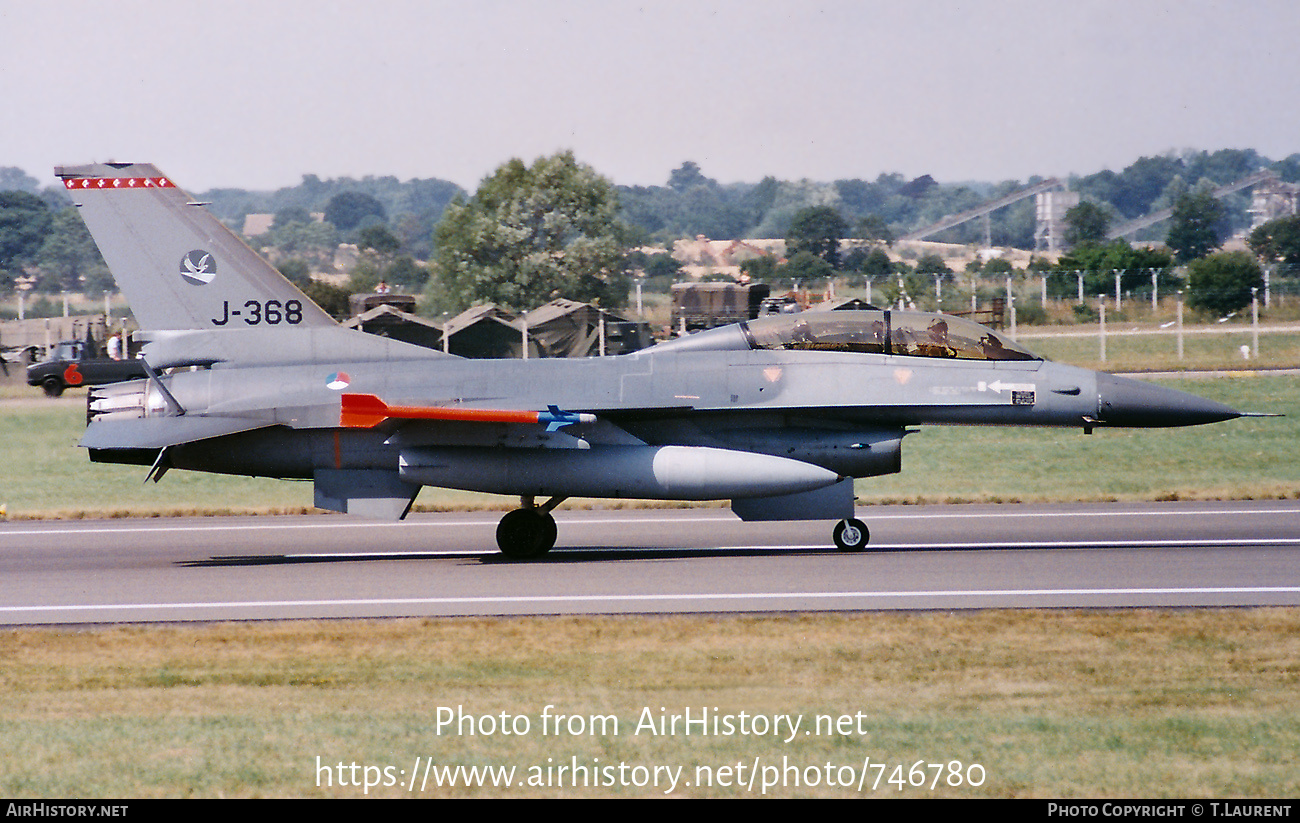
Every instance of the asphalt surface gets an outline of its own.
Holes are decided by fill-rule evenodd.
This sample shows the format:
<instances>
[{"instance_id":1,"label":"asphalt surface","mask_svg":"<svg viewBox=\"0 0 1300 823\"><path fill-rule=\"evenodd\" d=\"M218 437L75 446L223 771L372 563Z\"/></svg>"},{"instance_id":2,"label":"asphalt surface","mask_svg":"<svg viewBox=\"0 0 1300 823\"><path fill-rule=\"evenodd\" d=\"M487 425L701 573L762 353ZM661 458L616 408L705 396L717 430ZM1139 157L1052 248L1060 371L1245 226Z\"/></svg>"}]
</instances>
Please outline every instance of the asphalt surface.
<instances>
[{"instance_id":1,"label":"asphalt surface","mask_svg":"<svg viewBox=\"0 0 1300 823\"><path fill-rule=\"evenodd\" d=\"M427 514L397 524L360 521L338 516L23 522L0 523L0 624L71 624L409 616L747 612L1060 607L1300 605L1300 501L1203 503L874 507L858 510L872 530L872 551L848 555L832 549L829 523L742 524L726 510L560 511L558 547L541 561L508 562L496 552L494 534L498 513Z\"/></svg>"}]
</instances>

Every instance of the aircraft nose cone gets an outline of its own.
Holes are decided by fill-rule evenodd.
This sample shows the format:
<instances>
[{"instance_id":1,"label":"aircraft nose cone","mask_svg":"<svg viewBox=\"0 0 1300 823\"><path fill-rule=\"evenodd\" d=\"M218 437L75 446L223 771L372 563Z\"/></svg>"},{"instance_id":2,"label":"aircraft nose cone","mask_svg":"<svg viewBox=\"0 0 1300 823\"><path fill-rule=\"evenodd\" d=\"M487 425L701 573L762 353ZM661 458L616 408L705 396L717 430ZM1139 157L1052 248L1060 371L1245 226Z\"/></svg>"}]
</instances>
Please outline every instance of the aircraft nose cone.
<instances>
[{"instance_id":1,"label":"aircraft nose cone","mask_svg":"<svg viewBox=\"0 0 1300 823\"><path fill-rule=\"evenodd\" d=\"M1097 380L1099 421L1107 425L1129 427L1165 427L1195 425L1222 421L1240 417L1241 413L1226 405L1185 392L1099 372Z\"/></svg>"}]
</instances>

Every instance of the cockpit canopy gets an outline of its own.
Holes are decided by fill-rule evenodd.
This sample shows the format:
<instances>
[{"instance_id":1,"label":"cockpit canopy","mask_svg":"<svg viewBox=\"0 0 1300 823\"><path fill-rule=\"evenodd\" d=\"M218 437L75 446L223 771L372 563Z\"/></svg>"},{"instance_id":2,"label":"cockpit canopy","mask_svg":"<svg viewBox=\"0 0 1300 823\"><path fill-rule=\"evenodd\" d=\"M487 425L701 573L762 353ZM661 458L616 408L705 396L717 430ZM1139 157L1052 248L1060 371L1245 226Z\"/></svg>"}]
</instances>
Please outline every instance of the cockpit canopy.
<instances>
[{"instance_id":1,"label":"cockpit canopy","mask_svg":"<svg viewBox=\"0 0 1300 823\"><path fill-rule=\"evenodd\" d=\"M884 310L880 311L846 311L808 312L759 318L739 324L752 349L806 350L868 353L975 360L1038 360L1042 359L986 327L960 317L927 313Z\"/></svg>"}]
</instances>

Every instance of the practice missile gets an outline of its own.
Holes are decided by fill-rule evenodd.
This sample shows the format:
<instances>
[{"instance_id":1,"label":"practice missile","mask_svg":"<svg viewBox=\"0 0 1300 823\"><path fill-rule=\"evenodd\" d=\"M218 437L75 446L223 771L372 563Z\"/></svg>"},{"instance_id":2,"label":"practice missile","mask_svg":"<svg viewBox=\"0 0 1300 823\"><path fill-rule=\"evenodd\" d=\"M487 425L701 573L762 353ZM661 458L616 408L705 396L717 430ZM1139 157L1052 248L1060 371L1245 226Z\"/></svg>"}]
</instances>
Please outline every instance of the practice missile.
<instances>
[{"instance_id":1,"label":"practice missile","mask_svg":"<svg viewBox=\"0 0 1300 823\"><path fill-rule=\"evenodd\" d=\"M610 446L599 449L573 450L452 447L418 447L403 449L400 456L400 478L407 482L491 493L526 496L547 495L592 497L697 500L777 496L809 491L829 486L843 478L837 472L797 460L770 455L699 446Z\"/></svg>"},{"instance_id":2,"label":"practice missile","mask_svg":"<svg viewBox=\"0 0 1300 823\"><path fill-rule=\"evenodd\" d=\"M560 427L578 423L588 424L596 422L596 415L563 411L553 404L545 411L531 411L429 406L390 406L373 394L345 394L341 397L340 426L350 428L372 428L389 419L414 419L450 421L545 424L548 432L556 431Z\"/></svg>"}]
</instances>

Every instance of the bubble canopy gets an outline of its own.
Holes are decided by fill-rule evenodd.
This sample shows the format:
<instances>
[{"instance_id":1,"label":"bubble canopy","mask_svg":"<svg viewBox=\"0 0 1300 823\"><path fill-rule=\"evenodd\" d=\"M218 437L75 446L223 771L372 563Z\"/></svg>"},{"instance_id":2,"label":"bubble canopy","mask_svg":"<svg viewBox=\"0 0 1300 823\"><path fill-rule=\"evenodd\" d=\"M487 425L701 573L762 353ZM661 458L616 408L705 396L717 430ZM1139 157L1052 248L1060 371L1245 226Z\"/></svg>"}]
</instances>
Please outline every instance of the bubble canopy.
<instances>
[{"instance_id":1,"label":"bubble canopy","mask_svg":"<svg viewBox=\"0 0 1300 823\"><path fill-rule=\"evenodd\" d=\"M960 317L929 313L884 310L880 311L844 311L808 312L759 318L739 324L752 349L835 351L972 360L1039 360L1043 359L990 329Z\"/></svg>"}]
</instances>

